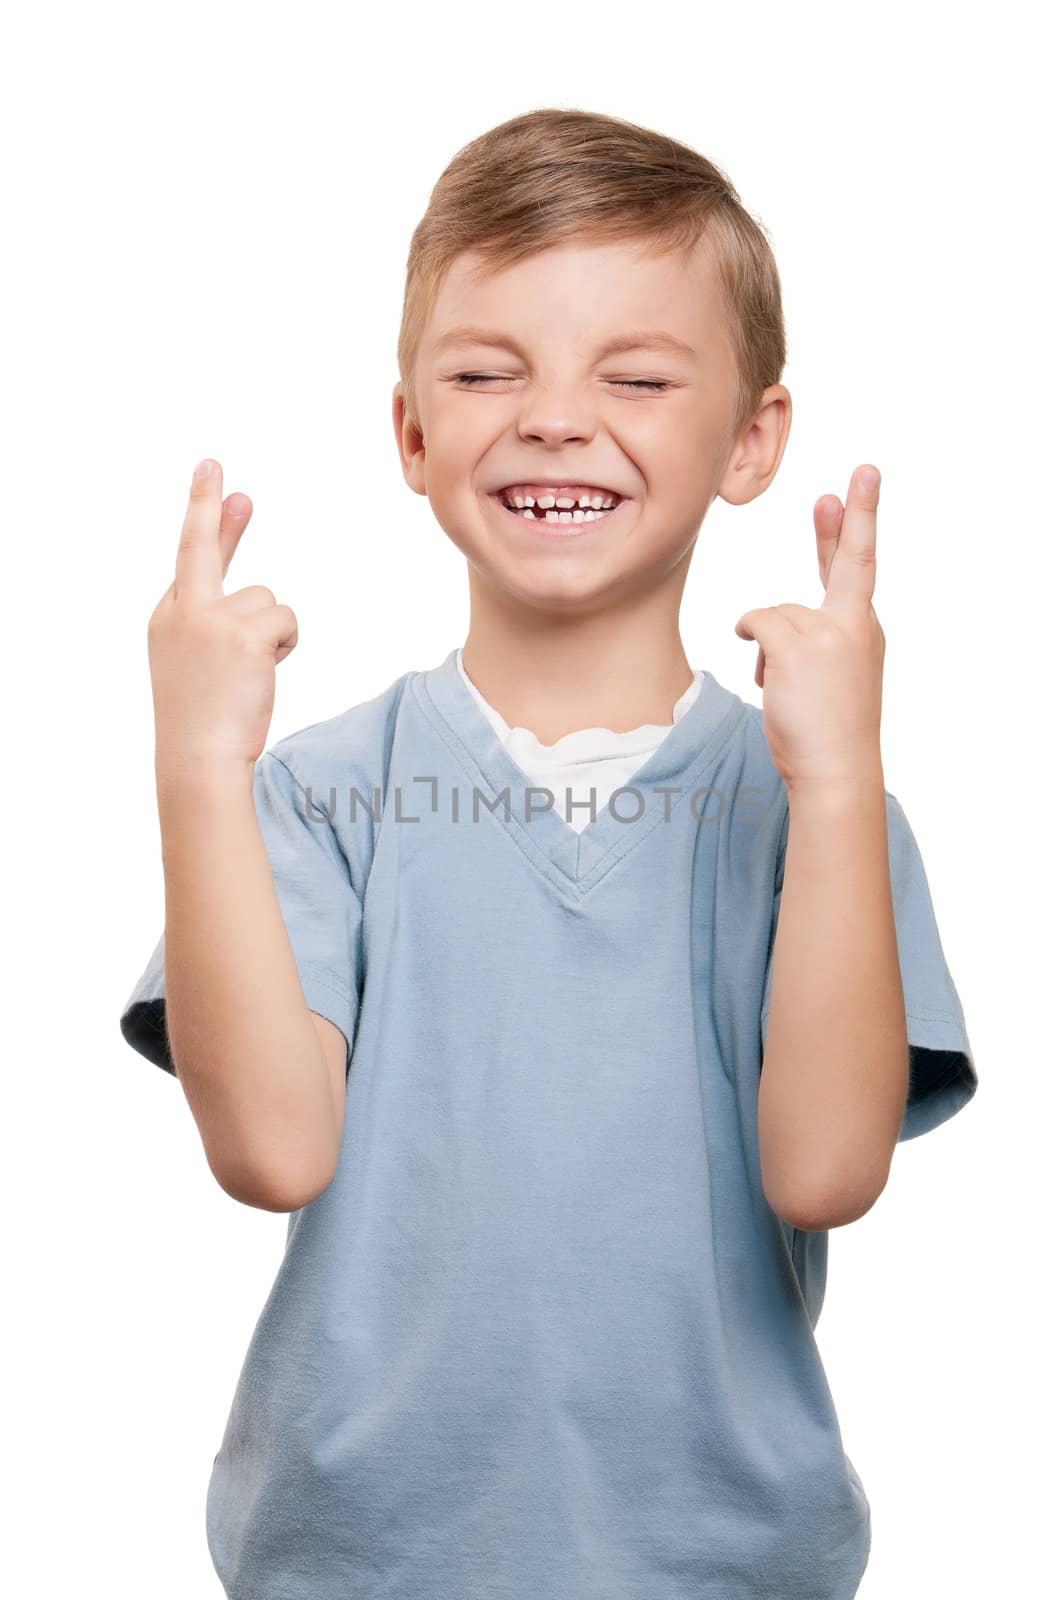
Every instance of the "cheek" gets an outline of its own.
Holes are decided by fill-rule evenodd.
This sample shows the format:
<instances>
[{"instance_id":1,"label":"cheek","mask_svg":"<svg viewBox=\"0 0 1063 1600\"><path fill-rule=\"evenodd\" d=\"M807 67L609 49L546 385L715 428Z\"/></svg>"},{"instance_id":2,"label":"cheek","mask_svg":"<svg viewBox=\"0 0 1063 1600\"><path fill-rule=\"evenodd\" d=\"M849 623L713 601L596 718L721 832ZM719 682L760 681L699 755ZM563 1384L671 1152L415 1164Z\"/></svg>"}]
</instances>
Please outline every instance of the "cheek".
<instances>
[{"instance_id":1,"label":"cheek","mask_svg":"<svg viewBox=\"0 0 1063 1600\"><path fill-rule=\"evenodd\" d=\"M434 460L436 476L440 481L453 479L467 473L469 464L475 462L490 439L485 417L477 415L474 408L457 406L443 402L433 405L424 419L423 437L428 461Z\"/></svg>"},{"instance_id":2,"label":"cheek","mask_svg":"<svg viewBox=\"0 0 1063 1600\"><path fill-rule=\"evenodd\" d=\"M707 432L703 419L691 408L647 402L643 410L654 414L639 416L623 426L616 426L611 433L618 447L635 466L650 493L661 498L676 498L693 477L704 476L716 450L715 438Z\"/></svg>"},{"instance_id":3,"label":"cheek","mask_svg":"<svg viewBox=\"0 0 1063 1600\"><path fill-rule=\"evenodd\" d=\"M677 441L674 437L662 451L655 466L647 465L647 472L654 472L650 482L651 501L669 509L673 515L701 515L714 494L719 475L718 457L719 447L717 440L703 435L688 435Z\"/></svg>"}]
</instances>

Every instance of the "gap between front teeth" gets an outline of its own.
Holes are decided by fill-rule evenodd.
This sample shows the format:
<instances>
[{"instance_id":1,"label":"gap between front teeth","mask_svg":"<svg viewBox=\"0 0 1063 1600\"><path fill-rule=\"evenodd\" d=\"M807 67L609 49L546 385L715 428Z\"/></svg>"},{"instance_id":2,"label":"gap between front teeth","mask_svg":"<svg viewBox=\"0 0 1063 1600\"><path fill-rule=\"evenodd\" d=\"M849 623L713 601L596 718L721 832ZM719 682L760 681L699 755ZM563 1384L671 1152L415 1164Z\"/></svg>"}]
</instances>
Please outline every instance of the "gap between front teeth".
<instances>
[{"instance_id":1,"label":"gap between front teeth","mask_svg":"<svg viewBox=\"0 0 1063 1600\"><path fill-rule=\"evenodd\" d=\"M555 496L545 495L533 498L529 496L515 496L515 500L525 502L524 506L508 506L504 495L500 495L501 504L513 514L538 521L557 522L581 522L585 520L600 520L622 503L622 498L618 498L613 506L601 510L602 501L607 497L600 495L582 495L578 508L571 499L561 497L558 503L565 503L566 509L552 509ZM546 515L538 518L532 508L536 504Z\"/></svg>"},{"instance_id":2,"label":"gap between front teeth","mask_svg":"<svg viewBox=\"0 0 1063 1600\"><path fill-rule=\"evenodd\" d=\"M545 516L537 517L531 508L517 509L506 507L512 514L535 521L560 522L581 522L585 520L601 520L611 512L615 507L608 511L576 509L572 511L565 510L560 512L553 509L546 509Z\"/></svg>"}]
</instances>

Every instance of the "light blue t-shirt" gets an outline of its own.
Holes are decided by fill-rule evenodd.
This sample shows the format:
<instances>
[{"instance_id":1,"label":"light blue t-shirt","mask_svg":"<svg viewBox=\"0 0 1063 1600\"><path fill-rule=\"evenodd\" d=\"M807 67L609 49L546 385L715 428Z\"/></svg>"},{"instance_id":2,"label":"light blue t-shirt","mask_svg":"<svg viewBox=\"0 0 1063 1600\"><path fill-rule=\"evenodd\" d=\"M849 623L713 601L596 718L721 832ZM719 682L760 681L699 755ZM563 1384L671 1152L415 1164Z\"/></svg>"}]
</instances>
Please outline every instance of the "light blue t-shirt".
<instances>
[{"instance_id":1,"label":"light blue t-shirt","mask_svg":"<svg viewBox=\"0 0 1063 1600\"><path fill-rule=\"evenodd\" d=\"M328 1190L289 1218L286 1250L251 1339L207 1492L206 1529L211 1556L229 1600L852 1600L870 1553L870 1515L862 1483L846 1453L814 1333L825 1290L828 1234L796 1232L768 1207L760 1179L757 1102L788 821L787 794L765 742L762 712L706 675L699 695L631 780L580 833L524 778L460 676L453 650L435 669L406 673L376 697L280 739L254 765L254 799L308 1006L340 1027L349 1043L346 1112L338 1170ZM901 1138L931 1131L969 1102L978 1085L961 1006L943 954L920 854L899 802L887 794L890 869L910 1045L911 1085ZM125 1040L168 1071L162 937L120 1016Z\"/></svg>"}]
</instances>

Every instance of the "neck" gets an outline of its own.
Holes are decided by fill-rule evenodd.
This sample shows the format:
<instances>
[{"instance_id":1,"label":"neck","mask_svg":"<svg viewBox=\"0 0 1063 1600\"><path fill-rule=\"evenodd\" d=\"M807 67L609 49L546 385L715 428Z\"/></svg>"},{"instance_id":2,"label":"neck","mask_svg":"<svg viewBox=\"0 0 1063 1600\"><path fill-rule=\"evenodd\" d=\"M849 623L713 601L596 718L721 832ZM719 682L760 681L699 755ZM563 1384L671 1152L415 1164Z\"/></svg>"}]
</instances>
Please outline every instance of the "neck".
<instances>
[{"instance_id":1,"label":"neck","mask_svg":"<svg viewBox=\"0 0 1063 1600\"><path fill-rule=\"evenodd\" d=\"M674 614L655 615L652 604L644 599L639 606L574 620L521 613L508 615L496 605L486 609L473 604L469 631L462 647L462 663L468 678L510 726L528 727L543 744L552 744L568 733L597 726L622 733L647 723L671 725L675 703L690 686L694 675L685 655Z\"/></svg>"}]
</instances>

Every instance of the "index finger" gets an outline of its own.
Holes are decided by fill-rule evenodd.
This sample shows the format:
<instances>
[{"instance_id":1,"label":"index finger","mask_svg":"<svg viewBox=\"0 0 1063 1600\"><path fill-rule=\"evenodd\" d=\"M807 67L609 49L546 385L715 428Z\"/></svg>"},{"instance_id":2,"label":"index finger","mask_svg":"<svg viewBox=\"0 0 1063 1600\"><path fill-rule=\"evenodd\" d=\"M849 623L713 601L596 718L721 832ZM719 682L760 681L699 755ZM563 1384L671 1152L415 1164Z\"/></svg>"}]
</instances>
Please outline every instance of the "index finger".
<instances>
[{"instance_id":1,"label":"index finger","mask_svg":"<svg viewBox=\"0 0 1063 1600\"><path fill-rule=\"evenodd\" d=\"M199 463L193 476L188 505L182 527L176 561L175 590L215 595L221 591L223 573L220 536L222 485L222 472L219 464L209 458Z\"/></svg>"},{"instance_id":2,"label":"index finger","mask_svg":"<svg viewBox=\"0 0 1063 1600\"><path fill-rule=\"evenodd\" d=\"M855 600L870 602L873 594L876 574L876 519L881 475L875 466L865 465L856 469L851 480L840 532L827 579L823 607L829 607L837 603L850 604Z\"/></svg>"}]
</instances>

